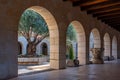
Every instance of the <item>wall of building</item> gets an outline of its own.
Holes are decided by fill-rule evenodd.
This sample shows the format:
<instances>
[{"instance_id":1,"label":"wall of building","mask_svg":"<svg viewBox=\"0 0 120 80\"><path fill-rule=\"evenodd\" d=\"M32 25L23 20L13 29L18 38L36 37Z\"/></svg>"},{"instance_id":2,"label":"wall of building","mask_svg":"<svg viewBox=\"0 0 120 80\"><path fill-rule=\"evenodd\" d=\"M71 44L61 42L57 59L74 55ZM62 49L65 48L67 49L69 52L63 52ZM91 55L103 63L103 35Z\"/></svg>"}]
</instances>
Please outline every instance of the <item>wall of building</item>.
<instances>
[{"instance_id":1,"label":"wall of building","mask_svg":"<svg viewBox=\"0 0 120 80\"><path fill-rule=\"evenodd\" d=\"M118 44L120 43L120 33L117 31L111 28L111 27L97 19L98 18L93 18L92 15L88 15L85 11L82 12L79 7L73 7L71 2L64 2L61 0L28 0L30 1L26 0L0 0L0 11L1 9L0 18L0 28L1 26L0 33L0 75L0 79L6 79L10 78L15 77L18 75L17 72L17 52L18 54L17 45L18 39L17 35L18 25L20 17L24 11L25 10L33 6L39 6L43 8L34 7L30 9L34 9L40 13L47 22L50 32L51 35L50 40L50 51L51 55L50 58L50 62L51 68L57 69L61 69L66 68L66 60L65 56L66 50L66 33L68 25L73 21L78 21L81 25L83 28L85 32L85 36L84 39L86 40L81 40L80 38L80 42L84 41L84 43L82 46L77 46L80 47L81 47L80 51L81 50L83 45L85 47L83 53L79 53L82 58L80 62L80 63L85 64L87 64L89 61L88 57L89 49L89 39L90 33L92 29L97 28L100 34L101 44L102 49L104 45L104 40L103 38L106 32L107 33L110 35L110 40L112 40L113 36L116 36ZM120 45L117 45L117 51L119 54L120 50ZM110 49L112 50L111 42L110 45ZM118 53L118 58L120 58L120 54L119 55ZM112 54L112 51L109 53ZM78 32L81 33L81 31Z\"/></svg>"},{"instance_id":2,"label":"wall of building","mask_svg":"<svg viewBox=\"0 0 120 80\"><path fill-rule=\"evenodd\" d=\"M50 53L50 43L48 38L47 38L43 40L36 46L36 54L41 55L42 53L42 43L46 43L47 45L48 50L47 48L48 56ZM20 54L24 55L27 54L27 46L28 42L27 41L23 36L19 36L18 38L18 42L20 42L22 47L22 53Z\"/></svg>"}]
</instances>

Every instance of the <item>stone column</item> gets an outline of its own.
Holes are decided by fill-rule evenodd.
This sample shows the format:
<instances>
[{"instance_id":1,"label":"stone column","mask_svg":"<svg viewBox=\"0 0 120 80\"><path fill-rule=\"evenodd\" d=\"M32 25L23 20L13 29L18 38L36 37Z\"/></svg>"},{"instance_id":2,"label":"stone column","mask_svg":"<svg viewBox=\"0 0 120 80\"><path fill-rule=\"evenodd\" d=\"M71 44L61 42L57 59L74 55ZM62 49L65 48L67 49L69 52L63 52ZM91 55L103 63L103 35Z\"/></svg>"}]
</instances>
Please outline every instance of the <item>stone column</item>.
<instances>
[{"instance_id":1,"label":"stone column","mask_svg":"<svg viewBox=\"0 0 120 80\"><path fill-rule=\"evenodd\" d=\"M91 50L93 55L92 59L92 63L95 64L103 64L104 63L102 57L102 53L104 49L102 48L92 48Z\"/></svg>"},{"instance_id":2,"label":"stone column","mask_svg":"<svg viewBox=\"0 0 120 80\"><path fill-rule=\"evenodd\" d=\"M58 38L51 38L50 43L50 67L53 69L62 69L66 68L66 54L65 56L66 50L66 32L61 32L63 33L60 33ZM55 35L57 34L52 34Z\"/></svg>"}]
</instances>

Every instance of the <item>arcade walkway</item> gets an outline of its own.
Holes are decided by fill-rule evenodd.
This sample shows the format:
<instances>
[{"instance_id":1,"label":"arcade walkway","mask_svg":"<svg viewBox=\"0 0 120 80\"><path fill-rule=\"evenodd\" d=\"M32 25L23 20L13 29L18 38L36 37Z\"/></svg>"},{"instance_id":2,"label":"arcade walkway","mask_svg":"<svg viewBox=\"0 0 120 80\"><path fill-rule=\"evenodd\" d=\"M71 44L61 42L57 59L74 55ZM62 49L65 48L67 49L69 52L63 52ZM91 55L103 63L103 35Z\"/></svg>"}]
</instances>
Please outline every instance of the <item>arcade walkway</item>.
<instances>
[{"instance_id":1,"label":"arcade walkway","mask_svg":"<svg viewBox=\"0 0 120 80\"><path fill-rule=\"evenodd\" d=\"M74 67L61 70L55 70L46 72L38 73L30 75L19 76L18 78L12 79L10 80L120 80L120 60L116 61L106 62L107 63L102 65L100 64L96 65L94 64L90 65L86 65L78 67Z\"/></svg>"}]
</instances>

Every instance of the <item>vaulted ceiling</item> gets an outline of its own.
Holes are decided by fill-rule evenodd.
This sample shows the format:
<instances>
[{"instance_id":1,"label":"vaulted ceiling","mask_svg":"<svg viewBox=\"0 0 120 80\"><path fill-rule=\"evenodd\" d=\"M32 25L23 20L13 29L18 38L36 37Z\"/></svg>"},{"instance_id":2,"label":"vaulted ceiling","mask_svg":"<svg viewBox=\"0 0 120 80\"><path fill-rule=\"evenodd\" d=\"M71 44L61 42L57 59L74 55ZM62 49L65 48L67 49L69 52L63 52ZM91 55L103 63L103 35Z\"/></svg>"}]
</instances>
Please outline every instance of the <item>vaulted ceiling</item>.
<instances>
[{"instance_id":1,"label":"vaulted ceiling","mask_svg":"<svg viewBox=\"0 0 120 80\"><path fill-rule=\"evenodd\" d=\"M74 7L77 6L79 6L80 7L82 11L87 11L88 14L92 14L94 16L92 17L97 17L97 19L103 21L101 22L105 22L105 23L119 31L120 31L120 0L63 0L66 1L71 1Z\"/></svg>"}]
</instances>

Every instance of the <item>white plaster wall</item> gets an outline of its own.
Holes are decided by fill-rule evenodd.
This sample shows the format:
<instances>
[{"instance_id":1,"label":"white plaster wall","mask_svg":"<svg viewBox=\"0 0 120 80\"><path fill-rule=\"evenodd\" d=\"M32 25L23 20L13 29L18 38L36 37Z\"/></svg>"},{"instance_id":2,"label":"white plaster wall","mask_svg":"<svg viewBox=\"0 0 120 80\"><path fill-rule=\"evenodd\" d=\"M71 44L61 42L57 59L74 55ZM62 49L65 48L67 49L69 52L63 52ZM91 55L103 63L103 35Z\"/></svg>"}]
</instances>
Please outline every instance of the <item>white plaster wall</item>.
<instances>
[{"instance_id":1,"label":"white plaster wall","mask_svg":"<svg viewBox=\"0 0 120 80\"><path fill-rule=\"evenodd\" d=\"M50 43L48 38L43 40L41 40L43 41L39 43L36 47L36 54L40 55L41 53L42 55L42 43L46 43L47 44L47 48L48 52L47 50L49 56L50 54Z\"/></svg>"},{"instance_id":2,"label":"white plaster wall","mask_svg":"<svg viewBox=\"0 0 120 80\"><path fill-rule=\"evenodd\" d=\"M19 41L22 45L21 44L22 48L22 54L25 55L26 53L26 47L28 43L26 39L22 36L19 36L18 39L18 43Z\"/></svg>"}]
</instances>

